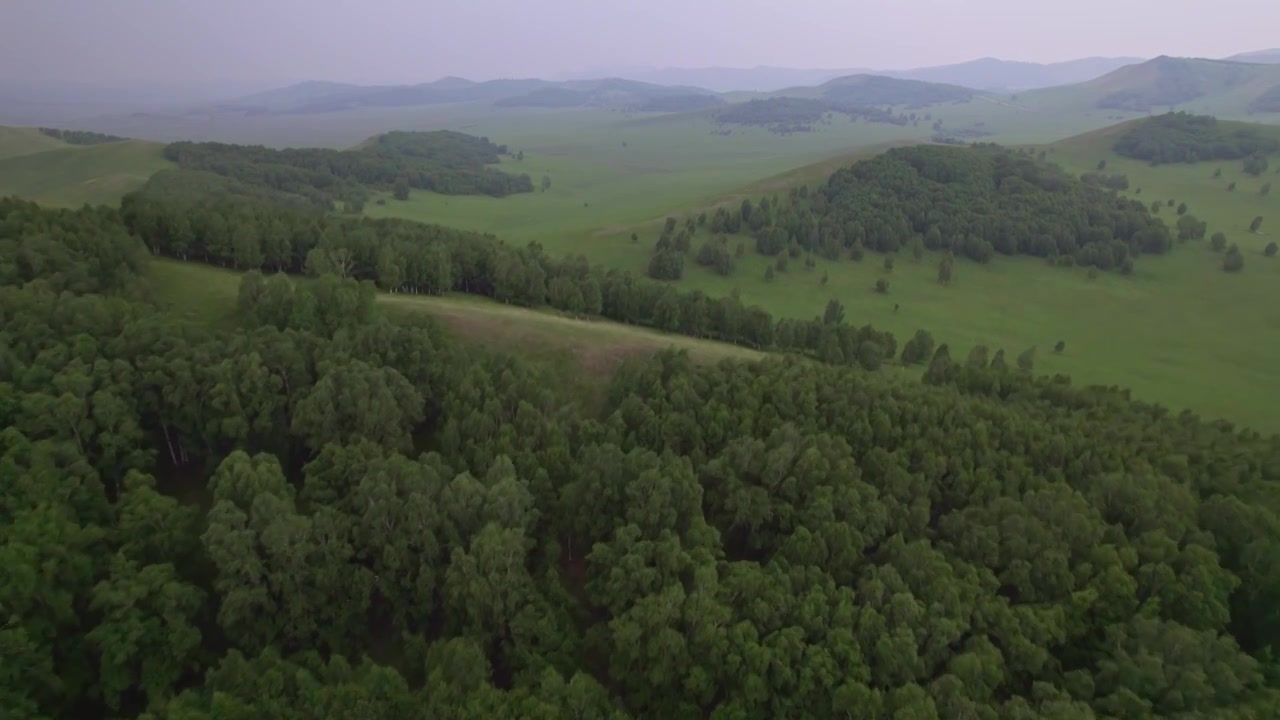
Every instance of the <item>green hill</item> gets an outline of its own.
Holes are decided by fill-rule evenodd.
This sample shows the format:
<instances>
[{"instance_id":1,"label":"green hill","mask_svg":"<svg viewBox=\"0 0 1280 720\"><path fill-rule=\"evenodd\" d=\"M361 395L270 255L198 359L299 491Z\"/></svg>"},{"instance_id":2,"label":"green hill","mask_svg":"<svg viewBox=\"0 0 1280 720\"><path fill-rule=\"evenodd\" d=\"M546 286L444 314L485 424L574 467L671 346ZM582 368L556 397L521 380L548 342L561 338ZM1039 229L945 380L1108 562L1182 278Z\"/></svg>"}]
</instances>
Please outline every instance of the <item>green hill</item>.
<instances>
[{"instance_id":1,"label":"green hill","mask_svg":"<svg viewBox=\"0 0 1280 720\"><path fill-rule=\"evenodd\" d=\"M38 141L28 136L25 130L14 131L10 128L0 128L0 147L37 147L39 141L47 149L6 156L0 151L0 196L14 195L52 206L73 207L85 204L117 204L122 196L139 188L156 172L172 166L162 155L163 144L140 141L131 141L81 146L72 146L45 136L31 128L30 134L42 139ZM15 138L13 143L4 142L9 138Z\"/></svg>"},{"instance_id":2,"label":"green hill","mask_svg":"<svg viewBox=\"0 0 1280 720\"><path fill-rule=\"evenodd\" d=\"M1093 80L1077 84L1022 93L1017 103L1031 111L1046 112L1087 108L1120 112L1147 112L1174 109L1239 119L1256 113L1263 122L1280 122L1280 105L1274 108L1264 99L1280 85L1280 65L1276 65L1162 56L1146 62L1126 66Z\"/></svg>"},{"instance_id":3,"label":"green hill","mask_svg":"<svg viewBox=\"0 0 1280 720\"><path fill-rule=\"evenodd\" d=\"M7 158L39 153L68 147L68 144L44 134L35 128L24 128L0 126L0 160ZM0 184L5 179L0 175Z\"/></svg>"}]
</instances>

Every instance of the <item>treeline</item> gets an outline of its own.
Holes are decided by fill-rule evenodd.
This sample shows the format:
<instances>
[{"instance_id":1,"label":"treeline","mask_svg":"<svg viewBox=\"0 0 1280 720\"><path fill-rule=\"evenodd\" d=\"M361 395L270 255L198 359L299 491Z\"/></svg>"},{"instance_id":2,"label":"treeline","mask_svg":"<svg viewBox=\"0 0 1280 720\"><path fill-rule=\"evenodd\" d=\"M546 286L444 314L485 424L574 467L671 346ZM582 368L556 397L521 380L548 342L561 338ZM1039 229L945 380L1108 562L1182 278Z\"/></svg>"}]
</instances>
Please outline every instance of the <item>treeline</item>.
<instances>
[{"instance_id":1,"label":"treeline","mask_svg":"<svg viewBox=\"0 0 1280 720\"><path fill-rule=\"evenodd\" d=\"M755 237L757 251L770 257L789 250L793 257L808 251L834 260L848 253L858 259L866 249L889 254L912 248L950 252L984 263L996 255L1029 255L1108 270L1132 271L1133 258L1142 253L1162 254L1171 248L1170 230L1142 203L1128 200L1075 179L1056 167L993 144L959 147L924 145L895 149L836 172L814 192L799 187L784 197L764 197L754 204L747 199L737 211L720 208L711 219L711 232L749 232Z\"/></svg>"},{"instance_id":2,"label":"treeline","mask_svg":"<svg viewBox=\"0 0 1280 720\"><path fill-rule=\"evenodd\" d=\"M1210 160L1245 158L1254 155L1265 155L1280 151L1280 141L1260 134L1256 129L1246 127L1224 128L1215 117L1189 114L1184 112L1171 112L1138 122L1116 139L1112 149L1118 154L1156 164L1182 162L1191 163Z\"/></svg>"},{"instance_id":3,"label":"treeline","mask_svg":"<svg viewBox=\"0 0 1280 720\"><path fill-rule=\"evenodd\" d=\"M213 173L267 192L283 193L301 198L321 208L331 210L336 202L361 207L372 190L390 191L400 186L445 194L483 194L497 197L534 190L528 175L513 175L487 167L508 150L486 139L451 131L394 132L376 136L355 149L293 148L281 149L213 143L178 142L165 147L164 156L183 169Z\"/></svg>"},{"instance_id":4,"label":"treeline","mask_svg":"<svg viewBox=\"0 0 1280 720\"><path fill-rule=\"evenodd\" d=\"M752 100L727 106L715 113L715 120L721 124L733 124L768 127L775 132L811 131L814 126L825 121L828 114L834 113L846 115L853 120L861 119L871 122L904 126L910 123L918 123L917 113L895 113L890 110L839 99L835 100L787 97Z\"/></svg>"},{"instance_id":5,"label":"treeline","mask_svg":"<svg viewBox=\"0 0 1280 720\"><path fill-rule=\"evenodd\" d=\"M934 351L923 382L791 359L698 366L675 352L632 362L613 378L599 403L579 404L561 373L455 344L431 323L381 317L368 285L327 275L309 283L246 276L235 327L193 325L148 302L143 247L122 243L118 218L103 210L51 211L0 200L0 559L1 700L6 720L108 717L152 720L506 718L816 718L1050 720L1069 718L1267 718L1280 716L1275 657L1280 647L1280 446L1276 439L1130 402L1123 393L952 360L945 345Z\"/></svg>"},{"instance_id":6,"label":"treeline","mask_svg":"<svg viewBox=\"0 0 1280 720\"><path fill-rule=\"evenodd\" d=\"M665 283L651 281L620 270L591 267L582 256L557 260L545 254L537 243L521 248L506 245L494 237L408 221L359 219L234 202L187 204L155 201L136 193L125 198L120 211L124 224L156 254L240 269L341 277L372 281L386 291L430 294L457 291L528 307L548 306L576 315L593 316L762 349L770 348L805 353L826 361L875 367L895 356L897 343L891 333L844 325L843 316L806 321L780 320L758 306L745 306L736 296L714 299L699 291L681 292Z\"/></svg>"},{"instance_id":7,"label":"treeline","mask_svg":"<svg viewBox=\"0 0 1280 720\"><path fill-rule=\"evenodd\" d=\"M38 131L45 135L73 145L89 145L120 142L127 140L127 138L95 132L59 129L46 127L39 127Z\"/></svg>"}]
</instances>

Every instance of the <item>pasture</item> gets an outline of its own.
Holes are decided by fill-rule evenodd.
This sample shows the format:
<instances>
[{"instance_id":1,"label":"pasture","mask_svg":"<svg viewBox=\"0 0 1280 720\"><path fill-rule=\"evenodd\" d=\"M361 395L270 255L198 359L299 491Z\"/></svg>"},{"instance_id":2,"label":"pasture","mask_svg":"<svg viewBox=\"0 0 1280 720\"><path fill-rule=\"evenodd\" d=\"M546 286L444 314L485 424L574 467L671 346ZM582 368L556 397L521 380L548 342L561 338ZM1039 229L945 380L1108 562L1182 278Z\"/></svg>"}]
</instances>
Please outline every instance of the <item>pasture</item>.
<instances>
[{"instance_id":1,"label":"pasture","mask_svg":"<svg viewBox=\"0 0 1280 720\"><path fill-rule=\"evenodd\" d=\"M54 207L77 207L84 204L117 205L124 195L142 186L152 174L171 165L162 155L163 145L141 141L128 141L94 145L74 146L47 138L56 144L54 149L0 158L0 196L15 195Z\"/></svg>"}]
</instances>

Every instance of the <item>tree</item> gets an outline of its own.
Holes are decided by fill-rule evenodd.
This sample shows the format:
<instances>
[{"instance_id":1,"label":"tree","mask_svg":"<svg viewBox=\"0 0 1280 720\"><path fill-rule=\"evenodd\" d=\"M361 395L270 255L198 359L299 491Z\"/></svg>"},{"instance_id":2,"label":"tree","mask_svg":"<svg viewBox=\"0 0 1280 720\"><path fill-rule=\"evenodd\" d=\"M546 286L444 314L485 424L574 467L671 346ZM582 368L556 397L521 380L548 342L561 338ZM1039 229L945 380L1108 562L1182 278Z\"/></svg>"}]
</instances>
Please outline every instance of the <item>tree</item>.
<instances>
[{"instance_id":1,"label":"tree","mask_svg":"<svg viewBox=\"0 0 1280 720\"><path fill-rule=\"evenodd\" d=\"M921 364L932 357L935 349L935 341L929 332L924 330L917 330L913 337L904 344L901 356L901 361L904 365Z\"/></svg>"},{"instance_id":2,"label":"tree","mask_svg":"<svg viewBox=\"0 0 1280 720\"><path fill-rule=\"evenodd\" d=\"M764 280L767 282L773 282L776 278L776 274L773 264L766 267L764 275Z\"/></svg>"},{"instance_id":3,"label":"tree","mask_svg":"<svg viewBox=\"0 0 1280 720\"><path fill-rule=\"evenodd\" d=\"M1227 188L1226 188L1228 192L1233 192L1236 190L1237 184L1234 180L1228 183Z\"/></svg>"},{"instance_id":4,"label":"tree","mask_svg":"<svg viewBox=\"0 0 1280 720\"><path fill-rule=\"evenodd\" d=\"M883 263L883 267L885 272L891 273L894 268L894 258L891 256L886 256Z\"/></svg>"},{"instance_id":5,"label":"tree","mask_svg":"<svg viewBox=\"0 0 1280 720\"><path fill-rule=\"evenodd\" d=\"M1237 245L1233 244L1227 252L1223 261L1223 269L1227 272L1238 272L1242 270L1244 265L1244 259L1242 253Z\"/></svg>"},{"instance_id":6,"label":"tree","mask_svg":"<svg viewBox=\"0 0 1280 720\"><path fill-rule=\"evenodd\" d=\"M888 294L889 290L889 281L884 278L879 278L875 284L875 292L882 294Z\"/></svg>"},{"instance_id":7,"label":"tree","mask_svg":"<svg viewBox=\"0 0 1280 720\"><path fill-rule=\"evenodd\" d=\"M519 161L523 161L525 159L524 150L519 150L516 155L516 159Z\"/></svg>"},{"instance_id":8,"label":"tree","mask_svg":"<svg viewBox=\"0 0 1280 720\"><path fill-rule=\"evenodd\" d=\"M1254 233L1258 233L1262 225L1263 221L1263 216L1256 216L1251 222L1249 226L1250 232Z\"/></svg>"},{"instance_id":9,"label":"tree","mask_svg":"<svg viewBox=\"0 0 1280 720\"><path fill-rule=\"evenodd\" d=\"M833 298L826 305L823 315L823 324L828 325L838 325L844 322L845 314L843 305L838 300Z\"/></svg>"},{"instance_id":10,"label":"tree","mask_svg":"<svg viewBox=\"0 0 1280 720\"><path fill-rule=\"evenodd\" d=\"M1104 159L1099 161L1096 167L1097 170L1100 171L1105 169L1107 165L1106 159Z\"/></svg>"},{"instance_id":11,"label":"tree","mask_svg":"<svg viewBox=\"0 0 1280 720\"><path fill-rule=\"evenodd\" d=\"M946 257L940 262L938 272L938 283L945 285L949 285L953 278L953 273L952 268L953 262L950 257Z\"/></svg>"},{"instance_id":12,"label":"tree","mask_svg":"<svg viewBox=\"0 0 1280 720\"><path fill-rule=\"evenodd\" d=\"M1065 341L1060 340L1055 343L1054 348L1054 352L1058 354L1062 354L1065 350Z\"/></svg>"},{"instance_id":13,"label":"tree","mask_svg":"<svg viewBox=\"0 0 1280 720\"><path fill-rule=\"evenodd\" d=\"M1270 241L1266 246L1264 250L1264 255L1267 257L1275 257L1277 254L1278 246L1276 241Z\"/></svg>"},{"instance_id":14,"label":"tree","mask_svg":"<svg viewBox=\"0 0 1280 720\"><path fill-rule=\"evenodd\" d=\"M408 180L402 177L396 180L393 191L393 196L395 200L406 201L409 199L410 191Z\"/></svg>"},{"instance_id":15,"label":"tree","mask_svg":"<svg viewBox=\"0 0 1280 720\"><path fill-rule=\"evenodd\" d=\"M639 241L639 235L635 232L631 232L630 239L632 244L637 244Z\"/></svg>"},{"instance_id":16,"label":"tree","mask_svg":"<svg viewBox=\"0 0 1280 720\"><path fill-rule=\"evenodd\" d=\"M548 175L544 175L540 182L540 190L544 192L548 191L552 185L551 179Z\"/></svg>"},{"instance_id":17,"label":"tree","mask_svg":"<svg viewBox=\"0 0 1280 720\"><path fill-rule=\"evenodd\" d=\"M1212 234L1210 245L1212 250L1216 252L1221 252L1227 247L1227 239L1224 233L1219 231Z\"/></svg>"},{"instance_id":18,"label":"tree","mask_svg":"<svg viewBox=\"0 0 1280 720\"><path fill-rule=\"evenodd\" d=\"M1181 216L1185 215L1188 209L1185 202L1182 202L1177 205L1176 211L1177 215Z\"/></svg>"},{"instance_id":19,"label":"tree","mask_svg":"<svg viewBox=\"0 0 1280 720\"><path fill-rule=\"evenodd\" d=\"M1248 174L1255 177L1265 173L1269 165L1266 155L1257 153L1245 158L1243 162L1243 170Z\"/></svg>"},{"instance_id":20,"label":"tree","mask_svg":"<svg viewBox=\"0 0 1280 720\"><path fill-rule=\"evenodd\" d=\"M1222 175L1222 171L1221 166L1215 169L1212 177L1215 179L1219 179Z\"/></svg>"},{"instance_id":21,"label":"tree","mask_svg":"<svg viewBox=\"0 0 1280 720\"><path fill-rule=\"evenodd\" d=\"M1267 196L1270 192L1273 184L1269 181L1264 182L1260 188L1259 193L1262 196Z\"/></svg>"},{"instance_id":22,"label":"tree","mask_svg":"<svg viewBox=\"0 0 1280 720\"><path fill-rule=\"evenodd\" d=\"M1200 221L1194 215L1188 214L1180 216L1176 224L1177 232L1177 236L1179 240L1202 240L1207 229L1207 223Z\"/></svg>"},{"instance_id":23,"label":"tree","mask_svg":"<svg viewBox=\"0 0 1280 720\"><path fill-rule=\"evenodd\" d=\"M1025 372L1032 372L1034 365L1036 347L1032 346L1018 355L1017 362L1019 369Z\"/></svg>"}]
</instances>

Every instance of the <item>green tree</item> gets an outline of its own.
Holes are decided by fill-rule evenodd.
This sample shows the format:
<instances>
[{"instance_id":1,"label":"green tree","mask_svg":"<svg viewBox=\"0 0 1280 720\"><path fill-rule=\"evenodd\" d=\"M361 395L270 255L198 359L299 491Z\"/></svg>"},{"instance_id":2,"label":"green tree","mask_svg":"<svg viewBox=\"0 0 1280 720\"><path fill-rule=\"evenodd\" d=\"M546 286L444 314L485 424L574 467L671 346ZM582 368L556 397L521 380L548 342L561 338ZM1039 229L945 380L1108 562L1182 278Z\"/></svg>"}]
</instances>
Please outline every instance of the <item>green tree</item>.
<instances>
[{"instance_id":1,"label":"green tree","mask_svg":"<svg viewBox=\"0 0 1280 720\"><path fill-rule=\"evenodd\" d=\"M940 262L937 275L939 284L948 285L952 282L953 276L953 262L950 257L946 257Z\"/></svg>"},{"instance_id":2,"label":"green tree","mask_svg":"<svg viewBox=\"0 0 1280 720\"><path fill-rule=\"evenodd\" d=\"M844 322L845 312L843 305L838 300L833 298L826 304L823 315L823 324L828 325L838 325Z\"/></svg>"},{"instance_id":3,"label":"green tree","mask_svg":"<svg viewBox=\"0 0 1280 720\"><path fill-rule=\"evenodd\" d=\"M888 280L885 278L879 278L875 284L875 292L882 294L888 294L890 285Z\"/></svg>"},{"instance_id":4,"label":"green tree","mask_svg":"<svg viewBox=\"0 0 1280 720\"><path fill-rule=\"evenodd\" d=\"M1180 216L1176 224L1177 232L1177 236L1179 240L1196 240L1203 239L1205 233L1208 225L1190 214Z\"/></svg>"},{"instance_id":5,"label":"green tree","mask_svg":"<svg viewBox=\"0 0 1280 720\"><path fill-rule=\"evenodd\" d=\"M1227 247L1227 239L1224 233L1219 231L1212 234L1210 245L1212 250L1216 252L1221 252Z\"/></svg>"},{"instance_id":6,"label":"green tree","mask_svg":"<svg viewBox=\"0 0 1280 720\"><path fill-rule=\"evenodd\" d=\"M410 194L410 186L406 178L401 177L395 181L393 192L394 199L402 201L408 201Z\"/></svg>"},{"instance_id":7,"label":"green tree","mask_svg":"<svg viewBox=\"0 0 1280 720\"><path fill-rule=\"evenodd\" d=\"M1276 241L1270 241L1266 246L1264 250L1264 255L1267 257L1276 257L1278 248Z\"/></svg>"},{"instance_id":8,"label":"green tree","mask_svg":"<svg viewBox=\"0 0 1280 720\"><path fill-rule=\"evenodd\" d=\"M1064 352L1066 346L1064 340L1060 340L1055 343L1054 348L1054 353L1060 354Z\"/></svg>"},{"instance_id":9,"label":"green tree","mask_svg":"<svg viewBox=\"0 0 1280 720\"><path fill-rule=\"evenodd\" d=\"M1036 347L1033 346L1020 353L1017 359L1018 368L1025 372L1030 372L1034 369Z\"/></svg>"},{"instance_id":10,"label":"green tree","mask_svg":"<svg viewBox=\"0 0 1280 720\"><path fill-rule=\"evenodd\" d=\"M935 341L929 332L924 330L917 330L913 337L904 344L901 359L904 365L921 364L932 358L935 348Z\"/></svg>"},{"instance_id":11,"label":"green tree","mask_svg":"<svg viewBox=\"0 0 1280 720\"><path fill-rule=\"evenodd\" d=\"M1185 215L1188 209L1185 202L1182 202L1177 205L1176 211L1177 215L1181 216Z\"/></svg>"},{"instance_id":12,"label":"green tree","mask_svg":"<svg viewBox=\"0 0 1280 720\"><path fill-rule=\"evenodd\" d=\"M1263 221L1262 216L1256 216L1251 222L1249 226L1250 232L1254 233L1258 233L1262 225Z\"/></svg>"},{"instance_id":13,"label":"green tree","mask_svg":"<svg viewBox=\"0 0 1280 720\"><path fill-rule=\"evenodd\" d=\"M1242 270L1244 266L1244 258L1242 253L1237 245L1233 244L1227 252L1223 261L1223 269L1227 272L1238 272Z\"/></svg>"}]
</instances>

